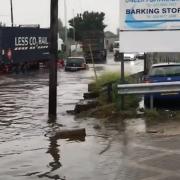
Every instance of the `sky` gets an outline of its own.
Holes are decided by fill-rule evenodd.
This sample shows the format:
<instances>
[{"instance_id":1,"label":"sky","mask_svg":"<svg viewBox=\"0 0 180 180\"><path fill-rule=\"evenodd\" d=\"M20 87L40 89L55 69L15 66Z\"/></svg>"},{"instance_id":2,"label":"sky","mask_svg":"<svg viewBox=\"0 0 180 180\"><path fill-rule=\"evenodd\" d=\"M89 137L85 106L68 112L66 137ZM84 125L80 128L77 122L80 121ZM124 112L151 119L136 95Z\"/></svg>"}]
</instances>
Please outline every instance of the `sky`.
<instances>
[{"instance_id":1,"label":"sky","mask_svg":"<svg viewBox=\"0 0 180 180\"><path fill-rule=\"evenodd\" d=\"M119 0L66 0L67 10L67 21L75 16L79 13L83 13L85 11L104 12L105 14L105 20L104 22L107 26L106 31L111 31L115 33L117 32L117 28L119 27ZM13 4L14 24L18 25L21 24L40 24L42 28L43 27L49 27L50 17L50 0L12 0ZM10 1L10 0L0 0L0 22L6 23L7 25L11 25ZM59 0L59 17L62 21L65 26L64 4L64 0Z\"/></svg>"}]
</instances>

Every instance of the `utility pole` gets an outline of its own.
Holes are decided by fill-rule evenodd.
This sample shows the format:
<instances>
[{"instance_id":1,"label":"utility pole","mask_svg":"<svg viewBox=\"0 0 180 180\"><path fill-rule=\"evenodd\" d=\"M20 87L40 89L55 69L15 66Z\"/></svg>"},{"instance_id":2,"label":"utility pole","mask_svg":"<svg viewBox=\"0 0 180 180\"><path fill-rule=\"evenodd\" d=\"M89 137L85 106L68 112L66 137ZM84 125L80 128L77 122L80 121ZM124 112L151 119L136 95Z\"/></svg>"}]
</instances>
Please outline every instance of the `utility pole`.
<instances>
[{"instance_id":1,"label":"utility pole","mask_svg":"<svg viewBox=\"0 0 180 180\"><path fill-rule=\"evenodd\" d=\"M75 33L76 29L75 31L75 26L74 13L74 8L73 10L73 27L74 25L73 32L73 38L75 43L76 39L75 41L76 37L75 39Z\"/></svg>"},{"instance_id":2,"label":"utility pole","mask_svg":"<svg viewBox=\"0 0 180 180\"><path fill-rule=\"evenodd\" d=\"M58 30L58 0L51 0L50 15L50 52L51 60L50 58L49 76L49 117L56 117L57 111L57 60L58 44L57 40Z\"/></svg>"},{"instance_id":3,"label":"utility pole","mask_svg":"<svg viewBox=\"0 0 180 180\"><path fill-rule=\"evenodd\" d=\"M65 39L66 53L66 57L68 54L68 48L67 35L67 7L66 0L64 0L64 14L65 28Z\"/></svg>"},{"instance_id":4,"label":"utility pole","mask_svg":"<svg viewBox=\"0 0 180 180\"><path fill-rule=\"evenodd\" d=\"M14 24L13 13L13 5L12 0L10 0L11 12L11 25L13 28Z\"/></svg>"}]
</instances>

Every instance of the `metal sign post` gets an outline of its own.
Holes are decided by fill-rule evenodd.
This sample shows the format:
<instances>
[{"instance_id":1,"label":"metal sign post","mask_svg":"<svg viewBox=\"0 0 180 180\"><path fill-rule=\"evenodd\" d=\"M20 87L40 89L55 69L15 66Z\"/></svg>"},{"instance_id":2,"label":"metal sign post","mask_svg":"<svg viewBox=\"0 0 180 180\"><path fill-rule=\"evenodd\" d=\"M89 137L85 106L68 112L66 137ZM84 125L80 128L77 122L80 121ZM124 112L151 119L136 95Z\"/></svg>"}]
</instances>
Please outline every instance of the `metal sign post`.
<instances>
[{"instance_id":1,"label":"metal sign post","mask_svg":"<svg viewBox=\"0 0 180 180\"><path fill-rule=\"evenodd\" d=\"M124 84L125 80L124 71L124 53L120 53L121 69L121 84ZM121 100L121 110L125 109L124 108L124 95L121 95L120 102Z\"/></svg>"},{"instance_id":2,"label":"metal sign post","mask_svg":"<svg viewBox=\"0 0 180 180\"><path fill-rule=\"evenodd\" d=\"M121 82L123 85L125 80L124 71L124 53L120 53L121 69Z\"/></svg>"},{"instance_id":3,"label":"metal sign post","mask_svg":"<svg viewBox=\"0 0 180 180\"><path fill-rule=\"evenodd\" d=\"M144 75L147 75L148 71L147 64L147 53L144 53Z\"/></svg>"},{"instance_id":4,"label":"metal sign post","mask_svg":"<svg viewBox=\"0 0 180 180\"><path fill-rule=\"evenodd\" d=\"M49 71L49 117L56 117L57 111L57 60L58 44L57 40L58 28L58 0L51 0L50 18L50 53L51 57Z\"/></svg>"}]
</instances>

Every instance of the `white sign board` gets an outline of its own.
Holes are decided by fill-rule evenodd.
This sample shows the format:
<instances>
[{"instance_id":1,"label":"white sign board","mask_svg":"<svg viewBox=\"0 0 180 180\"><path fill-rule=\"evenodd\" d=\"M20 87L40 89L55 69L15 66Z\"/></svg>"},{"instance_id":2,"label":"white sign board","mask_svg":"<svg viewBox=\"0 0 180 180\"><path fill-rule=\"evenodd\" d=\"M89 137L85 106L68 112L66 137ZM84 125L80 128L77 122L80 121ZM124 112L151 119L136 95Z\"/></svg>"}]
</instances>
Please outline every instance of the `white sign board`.
<instances>
[{"instance_id":1,"label":"white sign board","mask_svg":"<svg viewBox=\"0 0 180 180\"><path fill-rule=\"evenodd\" d=\"M120 0L120 30L150 30L169 29L180 29L180 0Z\"/></svg>"},{"instance_id":2,"label":"white sign board","mask_svg":"<svg viewBox=\"0 0 180 180\"><path fill-rule=\"evenodd\" d=\"M180 40L180 0L120 0L120 52L169 52L180 52L180 44L179 46Z\"/></svg>"},{"instance_id":3,"label":"white sign board","mask_svg":"<svg viewBox=\"0 0 180 180\"><path fill-rule=\"evenodd\" d=\"M125 31L120 33L120 52L165 52L180 52L180 31L133 31L135 32L129 31Z\"/></svg>"}]
</instances>

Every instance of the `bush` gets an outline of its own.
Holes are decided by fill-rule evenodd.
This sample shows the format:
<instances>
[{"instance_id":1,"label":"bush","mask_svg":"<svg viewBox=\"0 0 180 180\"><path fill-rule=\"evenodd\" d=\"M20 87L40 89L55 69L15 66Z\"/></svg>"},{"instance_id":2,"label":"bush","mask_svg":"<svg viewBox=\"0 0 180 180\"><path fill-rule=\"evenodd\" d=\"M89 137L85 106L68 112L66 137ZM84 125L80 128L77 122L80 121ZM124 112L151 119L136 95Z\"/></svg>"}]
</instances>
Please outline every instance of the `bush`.
<instances>
[{"instance_id":1,"label":"bush","mask_svg":"<svg viewBox=\"0 0 180 180\"><path fill-rule=\"evenodd\" d=\"M98 101L99 99L100 104L105 105L103 104L107 104L108 97L107 92L105 92L101 91L104 86L111 82L113 82L112 91L112 103L115 103L116 106L119 110L120 104L120 99L121 99L119 95L118 94L117 84L120 84L120 73L118 72L106 72L104 73L98 77L97 81L93 82L89 87L90 87L89 90L93 91L97 91L101 92L99 93L100 95ZM127 97L126 95L125 108L128 109L133 108L137 108L139 100L139 99L137 96L133 95L128 95ZM126 78L124 78L128 81L125 83L133 83L133 81L131 77L126 76Z\"/></svg>"},{"instance_id":2,"label":"bush","mask_svg":"<svg viewBox=\"0 0 180 180\"><path fill-rule=\"evenodd\" d=\"M97 81L94 82L89 85L90 92L91 91L98 91L102 88L104 84L106 84L110 82L115 82L120 80L120 76L119 72L106 72L104 73L99 76L98 77Z\"/></svg>"}]
</instances>

